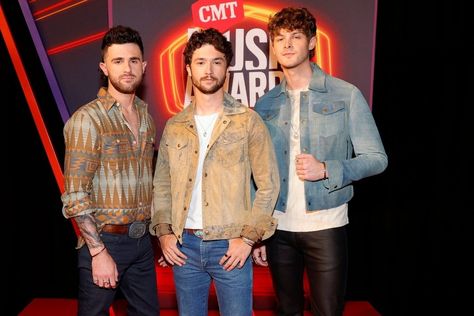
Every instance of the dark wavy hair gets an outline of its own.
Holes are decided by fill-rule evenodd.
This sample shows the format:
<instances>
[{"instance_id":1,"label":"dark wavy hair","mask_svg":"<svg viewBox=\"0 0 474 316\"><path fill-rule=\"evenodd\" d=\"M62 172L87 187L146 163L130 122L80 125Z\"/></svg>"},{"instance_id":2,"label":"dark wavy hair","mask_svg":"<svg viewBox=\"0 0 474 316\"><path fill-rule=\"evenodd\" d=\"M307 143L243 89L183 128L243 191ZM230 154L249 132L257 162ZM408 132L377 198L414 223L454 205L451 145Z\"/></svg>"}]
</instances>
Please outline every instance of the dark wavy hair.
<instances>
[{"instance_id":1,"label":"dark wavy hair","mask_svg":"<svg viewBox=\"0 0 474 316\"><path fill-rule=\"evenodd\" d=\"M144 48L142 40L139 32L129 27L121 25L117 25L109 29L104 36L102 40L101 49L101 62L104 62L104 58L106 50L113 44L121 44L134 43L138 45L143 57L144 53ZM107 77L99 66L99 70L102 83L103 86L107 86Z\"/></svg>"},{"instance_id":2,"label":"dark wavy hair","mask_svg":"<svg viewBox=\"0 0 474 316\"><path fill-rule=\"evenodd\" d=\"M185 65L190 65L192 60L192 56L195 50L201 48L203 45L208 44L212 45L218 51L224 54L226 61L228 67L232 61L233 55L233 51L231 42L226 39L219 31L213 28L203 30L195 31L191 36L188 41L186 45L183 53L185 60Z\"/></svg>"},{"instance_id":3,"label":"dark wavy hair","mask_svg":"<svg viewBox=\"0 0 474 316\"><path fill-rule=\"evenodd\" d=\"M316 18L305 8L298 8L288 7L282 9L278 12L271 16L268 23L268 31L272 42L281 29L290 30L288 31L300 30L307 36L308 40L315 36L317 31ZM310 58L314 57L315 51L314 49L310 51Z\"/></svg>"},{"instance_id":4,"label":"dark wavy hair","mask_svg":"<svg viewBox=\"0 0 474 316\"><path fill-rule=\"evenodd\" d=\"M101 46L102 56L102 61L104 61L105 52L107 48L114 44L119 44L134 43L138 45L141 51L142 55L144 54L144 49L142 40L140 34L135 30L129 27L121 25L117 25L109 29L103 38Z\"/></svg>"}]
</instances>

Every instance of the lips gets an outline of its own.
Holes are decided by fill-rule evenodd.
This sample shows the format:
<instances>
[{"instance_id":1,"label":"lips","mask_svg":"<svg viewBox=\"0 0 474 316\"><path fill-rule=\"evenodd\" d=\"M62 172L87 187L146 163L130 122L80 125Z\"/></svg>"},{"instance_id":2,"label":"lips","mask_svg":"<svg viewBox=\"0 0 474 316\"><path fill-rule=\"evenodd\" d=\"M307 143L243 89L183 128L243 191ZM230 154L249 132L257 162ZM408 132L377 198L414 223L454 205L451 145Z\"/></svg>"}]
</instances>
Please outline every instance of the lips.
<instances>
[{"instance_id":1,"label":"lips","mask_svg":"<svg viewBox=\"0 0 474 316\"><path fill-rule=\"evenodd\" d=\"M122 76L121 79L124 80L130 81L135 79L135 76Z\"/></svg>"}]
</instances>

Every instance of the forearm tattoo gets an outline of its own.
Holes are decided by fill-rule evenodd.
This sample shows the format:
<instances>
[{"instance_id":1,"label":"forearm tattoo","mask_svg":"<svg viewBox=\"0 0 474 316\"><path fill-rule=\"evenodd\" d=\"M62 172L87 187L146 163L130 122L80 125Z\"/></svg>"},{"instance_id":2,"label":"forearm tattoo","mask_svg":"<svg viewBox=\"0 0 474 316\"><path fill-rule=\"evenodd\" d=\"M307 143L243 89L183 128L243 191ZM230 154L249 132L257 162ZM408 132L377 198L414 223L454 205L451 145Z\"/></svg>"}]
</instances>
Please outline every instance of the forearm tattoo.
<instances>
[{"instance_id":1,"label":"forearm tattoo","mask_svg":"<svg viewBox=\"0 0 474 316\"><path fill-rule=\"evenodd\" d=\"M78 216L75 219L78 226L80 230L81 234L85 241L88 247L92 256L99 251L101 251L104 246L103 242L100 238L96 227L95 218L89 214Z\"/></svg>"}]
</instances>

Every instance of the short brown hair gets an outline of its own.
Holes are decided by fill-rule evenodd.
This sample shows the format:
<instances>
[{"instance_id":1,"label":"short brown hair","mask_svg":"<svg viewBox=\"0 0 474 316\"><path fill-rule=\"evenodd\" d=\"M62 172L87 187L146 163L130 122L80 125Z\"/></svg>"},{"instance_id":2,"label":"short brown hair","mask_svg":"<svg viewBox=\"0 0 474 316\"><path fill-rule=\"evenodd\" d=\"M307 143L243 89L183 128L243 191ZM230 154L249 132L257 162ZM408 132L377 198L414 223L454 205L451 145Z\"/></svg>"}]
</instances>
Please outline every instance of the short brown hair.
<instances>
[{"instance_id":1,"label":"short brown hair","mask_svg":"<svg viewBox=\"0 0 474 316\"><path fill-rule=\"evenodd\" d=\"M308 40L315 36L317 31L316 18L305 8L298 8L288 7L282 9L270 17L268 24L268 31L272 42L281 29L285 29L290 31L299 30L303 32L307 36ZM309 58L311 58L315 55L314 49L311 49Z\"/></svg>"}]
</instances>

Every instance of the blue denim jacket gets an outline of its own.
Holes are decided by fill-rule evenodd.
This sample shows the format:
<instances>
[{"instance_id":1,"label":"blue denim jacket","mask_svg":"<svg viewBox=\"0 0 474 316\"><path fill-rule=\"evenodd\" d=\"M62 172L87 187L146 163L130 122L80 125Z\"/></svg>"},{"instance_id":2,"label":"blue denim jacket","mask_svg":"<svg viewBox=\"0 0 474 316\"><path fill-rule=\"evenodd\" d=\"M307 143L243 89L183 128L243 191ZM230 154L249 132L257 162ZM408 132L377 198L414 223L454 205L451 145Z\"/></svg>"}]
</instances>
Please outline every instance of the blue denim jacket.
<instances>
[{"instance_id":1,"label":"blue denim jacket","mask_svg":"<svg viewBox=\"0 0 474 316\"><path fill-rule=\"evenodd\" d=\"M320 181L305 181L306 210L319 210L333 208L349 201L353 195L353 189L352 182L370 176L380 173L387 167L388 160L376 125L369 107L361 92L355 86L340 79L331 76L322 71L315 63L311 64L313 74L307 92L302 92L300 98L300 119L301 153L309 153L326 164L328 178ZM280 174L280 194L275 208L285 212L288 192L289 159L295 157L289 157L289 143L291 112L290 99L286 90L286 80L282 82L259 99L254 108L262 117L271 135L275 150Z\"/></svg>"}]
</instances>

